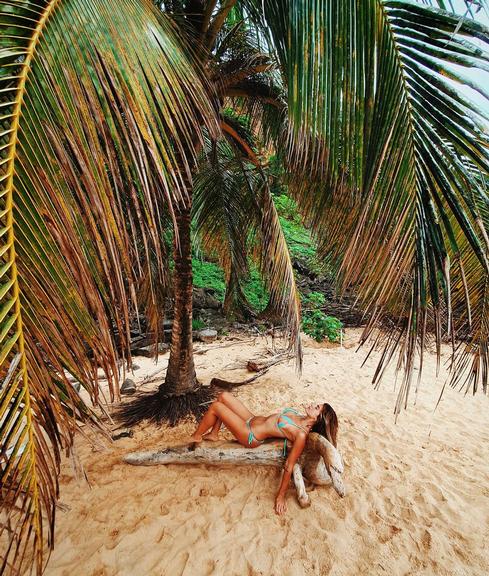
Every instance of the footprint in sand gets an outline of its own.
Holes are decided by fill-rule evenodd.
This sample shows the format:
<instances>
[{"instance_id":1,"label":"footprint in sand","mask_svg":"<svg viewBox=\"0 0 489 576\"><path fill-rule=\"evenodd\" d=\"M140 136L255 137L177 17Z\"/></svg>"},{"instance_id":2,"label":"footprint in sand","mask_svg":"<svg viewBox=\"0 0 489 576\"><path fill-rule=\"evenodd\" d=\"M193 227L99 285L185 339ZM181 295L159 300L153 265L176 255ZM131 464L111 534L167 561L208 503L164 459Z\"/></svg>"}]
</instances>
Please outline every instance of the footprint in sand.
<instances>
[{"instance_id":1,"label":"footprint in sand","mask_svg":"<svg viewBox=\"0 0 489 576\"><path fill-rule=\"evenodd\" d=\"M384 544L391 540L395 535L399 534L402 530L401 528L395 525L384 524L379 528L378 535L378 539L380 543Z\"/></svg>"},{"instance_id":2,"label":"footprint in sand","mask_svg":"<svg viewBox=\"0 0 489 576\"><path fill-rule=\"evenodd\" d=\"M421 538L421 543L422 547L426 553L431 547L432 545L432 539L431 532L427 530L425 530Z\"/></svg>"},{"instance_id":3,"label":"footprint in sand","mask_svg":"<svg viewBox=\"0 0 489 576\"><path fill-rule=\"evenodd\" d=\"M337 523L338 522L334 519L323 515L319 515L317 518L318 524L321 528L327 532L332 532L336 529Z\"/></svg>"}]
</instances>

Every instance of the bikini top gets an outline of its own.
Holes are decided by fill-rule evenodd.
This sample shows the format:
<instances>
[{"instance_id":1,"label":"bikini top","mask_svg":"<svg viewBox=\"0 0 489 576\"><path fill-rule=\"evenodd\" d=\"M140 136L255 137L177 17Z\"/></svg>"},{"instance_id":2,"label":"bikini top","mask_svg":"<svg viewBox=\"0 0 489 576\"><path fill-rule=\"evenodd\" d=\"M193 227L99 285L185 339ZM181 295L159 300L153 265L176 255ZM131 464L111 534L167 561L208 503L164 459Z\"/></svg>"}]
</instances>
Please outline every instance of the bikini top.
<instances>
[{"instance_id":1,"label":"bikini top","mask_svg":"<svg viewBox=\"0 0 489 576\"><path fill-rule=\"evenodd\" d=\"M290 418L285 414L292 413L296 415L300 415L301 414L292 408L284 408L280 414L277 420L277 427L280 433L285 437L284 440L283 452L282 453L284 457L286 456L287 444L287 439L284 434L282 429L287 425L291 425L302 430L307 433L309 431L301 426L297 424Z\"/></svg>"}]
</instances>

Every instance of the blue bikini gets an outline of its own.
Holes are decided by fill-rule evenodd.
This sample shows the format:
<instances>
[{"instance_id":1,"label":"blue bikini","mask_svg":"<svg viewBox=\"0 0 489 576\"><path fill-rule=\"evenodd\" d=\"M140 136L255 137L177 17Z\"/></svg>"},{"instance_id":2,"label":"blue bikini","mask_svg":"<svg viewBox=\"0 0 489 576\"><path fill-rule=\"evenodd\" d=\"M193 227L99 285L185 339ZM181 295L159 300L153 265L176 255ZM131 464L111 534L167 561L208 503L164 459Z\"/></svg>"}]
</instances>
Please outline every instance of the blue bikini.
<instances>
[{"instance_id":1,"label":"blue bikini","mask_svg":"<svg viewBox=\"0 0 489 576\"><path fill-rule=\"evenodd\" d=\"M277 427L279 431L284 437L283 456L286 456L287 450L287 439L282 429L287 425L291 425L302 430L307 433L309 431L297 424L290 418L285 414L292 413L296 415L300 415L300 413L295 410L291 408L284 408L280 414L277 420ZM285 422L281 422L282 419Z\"/></svg>"},{"instance_id":2,"label":"blue bikini","mask_svg":"<svg viewBox=\"0 0 489 576\"><path fill-rule=\"evenodd\" d=\"M246 422L249 431L248 440L248 444L251 448L251 446L254 441L260 443L258 444L262 444L265 440L258 440L254 435L253 430L252 432L250 421L251 421L253 417L250 417Z\"/></svg>"},{"instance_id":3,"label":"blue bikini","mask_svg":"<svg viewBox=\"0 0 489 576\"><path fill-rule=\"evenodd\" d=\"M300 429L306 432L309 432L304 428L297 424L290 418L285 414L290 413L297 415L301 414L295 410L291 408L284 408L278 417L277 422L277 427L280 433L284 437L283 456L287 455L286 454L287 448L287 439L282 429L286 426L290 425ZM251 428L251 424L250 423L253 417L247 420L246 423L249 431L248 440L248 444L251 448L252 443L255 442L261 444L266 440L258 440L255 436Z\"/></svg>"}]
</instances>

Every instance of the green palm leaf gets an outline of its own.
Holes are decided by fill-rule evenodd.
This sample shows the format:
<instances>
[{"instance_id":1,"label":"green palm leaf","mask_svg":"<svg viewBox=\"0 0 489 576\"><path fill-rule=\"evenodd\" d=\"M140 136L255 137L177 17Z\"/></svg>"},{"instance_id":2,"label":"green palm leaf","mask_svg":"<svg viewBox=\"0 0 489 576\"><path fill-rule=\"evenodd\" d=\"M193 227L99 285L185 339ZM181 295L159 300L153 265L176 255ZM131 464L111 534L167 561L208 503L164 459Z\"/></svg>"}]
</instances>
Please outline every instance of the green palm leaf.
<instances>
[{"instance_id":1,"label":"green palm leaf","mask_svg":"<svg viewBox=\"0 0 489 576\"><path fill-rule=\"evenodd\" d=\"M485 0L466 0L455 2L452 0L420 0L424 4L434 6L448 12L451 12L458 15L462 18L477 18L477 14L482 10L489 14L489 3Z\"/></svg>"},{"instance_id":2,"label":"green palm leaf","mask_svg":"<svg viewBox=\"0 0 489 576\"><path fill-rule=\"evenodd\" d=\"M270 306L283 320L290 347L295 352L299 370L302 364L300 336L300 302L289 252L263 169L242 155L242 150L231 139L231 143L223 141L215 143L209 141L198 172L194 181L194 222L204 250L218 254L226 275L226 291L225 306L243 312L247 306L243 291L243 285L248 275L248 258L255 260L260 270L262 278L270 294Z\"/></svg>"},{"instance_id":3,"label":"green palm leaf","mask_svg":"<svg viewBox=\"0 0 489 576\"><path fill-rule=\"evenodd\" d=\"M288 11L279 11L278 2L264 1L264 17L282 67L287 88L291 128L290 166L304 175L296 187L297 197L316 233L322 252L336 262L341 285L354 287L373 318L364 336L369 336L373 327L391 314L400 318L388 334L387 348L375 378L379 377L386 362L400 349L398 366L404 365L406 373L396 409L407 402L417 346L423 348L427 329L434 332L438 346L444 334L463 329L467 307L459 307L456 318L451 312L457 286L463 286L460 266L451 267L451 262L467 263L466 288L456 293L457 302L469 293L471 307L482 305L484 296L477 279L486 277L487 259L483 230L475 208L483 199L466 165L474 164L486 178L489 168L488 110L478 108L460 87L463 83L487 98L487 90L464 73L469 67L487 71L489 30L474 20L416 2L369 0L364 2L315 0L287 3ZM486 346L487 338L480 330L472 333L474 348ZM479 370L477 376L487 380L487 372Z\"/></svg>"},{"instance_id":4,"label":"green palm leaf","mask_svg":"<svg viewBox=\"0 0 489 576\"><path fill-rule=\"evenodd\" d=\"M252 238L252 232L256 219L255 199L253 193L256 183L256 167L244 162L237 157L229 143L224 140L217 142L208 141L197 173L194 180L193 200L194 222L198 238L204 252L218 254L220 263L225 273L226 287L224 306L226 313L234 312L246 314L247 304L243 291L243 283L248 274L248 255Z\"/></svg>"},{"instance_id":5,"label":"green palm leaf","mask_svg":"<svg viewBox=\"0 0 489 576\"><path fill-rule=\"evenodd\" d=\"M178 169L190 164L203 116L213 118L201 81L194 72L189 50L181 46L170 23L147 2L98 0L3 0L0 4L0 277L0 481L3 513L0 531L2 571L21 572L34 554L38 573L43 569L45 543L52 545L60 448L69 448L76 421L92 417L65 376L67 370L83 383L95 402L98 398L97 369L102 366L108 376L111 397L117 396L118 350L129 350L129 314L137 306L134 289L151 252L161 261L161 209L185 198L184 174Z\"/></svg>"}]
</instances>

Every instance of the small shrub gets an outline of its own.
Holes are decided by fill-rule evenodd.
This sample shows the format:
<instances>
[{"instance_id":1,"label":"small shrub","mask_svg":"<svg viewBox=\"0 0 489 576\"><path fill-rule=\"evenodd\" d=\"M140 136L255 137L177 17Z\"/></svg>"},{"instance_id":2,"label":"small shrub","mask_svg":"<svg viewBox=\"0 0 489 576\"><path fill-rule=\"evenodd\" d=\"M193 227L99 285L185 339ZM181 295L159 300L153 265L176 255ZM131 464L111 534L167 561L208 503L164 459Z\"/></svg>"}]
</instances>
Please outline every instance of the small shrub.
<instances>
[{"instance_id":1,"label":"small shrub","mask_svg":"<svg viewBox=\"0 0 489 576\"><path fill-rule=\"evenodd\" d=\"M203 329L206 325L205 324L201 319L197 318L193 318L192 321L192 329L195 330L199 330Z\"/></svg>"},{"instance_id":2,"label":"small shrub","mask_svg":"<svg viewBox=\"0 0 489 576\"><path fill-rule=\"evenodd\" d=\"M302 295L302 303L305 308L314 309L318 309L324 306L326 300L324 294L319 292L309 292L308 294Z\"/></svg>"},{"instance_id":3,"label":"small shrub","mask_svg":"<svg viewBox=\"0 0 489 576\"><path fill-rule=\"evenodd\" d=\"M330 316L328 316L319 310L312 310L314 311L309 311L304 314L302 324L304 332L313 338L318 342L321 342L326 339L332 342L339 342L343 327L342 322L337 318Z\"/></svg>"}]
</instances>

